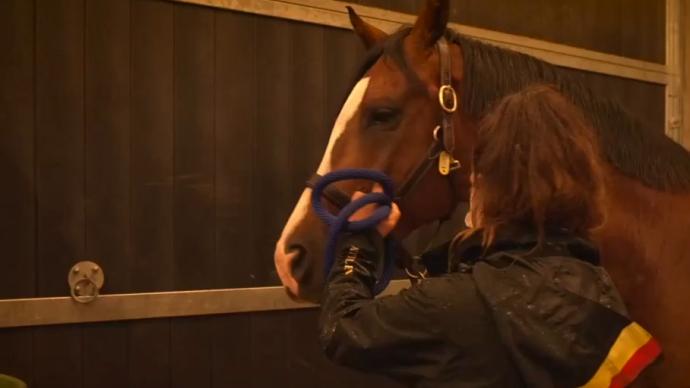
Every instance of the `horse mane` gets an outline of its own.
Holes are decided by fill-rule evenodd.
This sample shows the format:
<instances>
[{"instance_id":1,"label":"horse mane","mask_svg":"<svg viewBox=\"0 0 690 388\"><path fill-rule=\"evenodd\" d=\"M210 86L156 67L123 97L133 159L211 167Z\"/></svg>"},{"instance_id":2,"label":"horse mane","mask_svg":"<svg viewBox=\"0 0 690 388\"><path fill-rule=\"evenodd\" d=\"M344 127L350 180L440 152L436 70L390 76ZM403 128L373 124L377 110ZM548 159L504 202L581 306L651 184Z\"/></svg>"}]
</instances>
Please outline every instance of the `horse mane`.
<instances>
[{"instance_id":1,"label":"horse mane","mask_svg":"<svg viewBox=\"0 0 690 388\"><path fill-rule=\"evenodd\" d=\"M542 83L554 85L583 111L597 131L602 152L608 162L624 174L654 189L671 192L690 191L690 153L662 132L643 125L632 117L619 103L596 96L578 77L569 74L555 66L531 56L481 42L448 29L447 38L462 47L465 74L462 89L462 107L465 113L476 118L482 117L492 105L502 97L520 90L529 84Z\"/></svg>"},{"instance_id":2,"label":"horse mane","mask_svg":"<svg viewBox=\"0 0 690 388\"><path fill-rule=\"evenodd\" d=\"M654 189L670 192L690 191L690 153L662 132L643 125L630 114L618 103L595 95L579 78L553 65L531 56L485 43L448 29L445 37L462 48L464 67L464 79L461 95L461 105L465 114L476 119L480 118L501 98L534 83L544 83L554 85L583 111L597 131L603 155L609 163L622 173ZM367 54L357 74L359 80L379 58L391 58L414 84L419 80L406 59L403 51L402 42L411 28L406 27L399 30L383 43L372 48Z\"/></svg>"}]
</instances>

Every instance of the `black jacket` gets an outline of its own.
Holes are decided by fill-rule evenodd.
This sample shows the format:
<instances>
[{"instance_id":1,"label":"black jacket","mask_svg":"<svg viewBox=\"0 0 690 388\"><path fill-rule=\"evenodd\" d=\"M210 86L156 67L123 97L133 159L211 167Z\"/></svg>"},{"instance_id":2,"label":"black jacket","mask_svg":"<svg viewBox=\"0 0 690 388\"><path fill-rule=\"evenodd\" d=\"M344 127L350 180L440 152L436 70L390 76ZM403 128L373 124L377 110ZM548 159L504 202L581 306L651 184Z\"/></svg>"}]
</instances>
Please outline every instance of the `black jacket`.
<instances>
[{"instance_id":1,"label":"black jacket","mask_svg":"<svg viewBox=\"0 0 690 388\"><path fill-rule=\"evenodd\" d=\"M444 262L450 274L424 280L420 284L393 296L374 299L371 291L382 260L381 238L376 234L349 234L340 239L338 256L323 295L320 323L320 339L326 355L336 362L365 371L387 375L410 386L425 387L571 387L580 386L601 387L618 373L630 379L659 355L654 347L630 377L607 366L612 362L606 358L613 347L617 346L617 353L634 354L651 340L645 337L631 345L619 339L631 325L620 297L606 273L598 264L598 251L587 241L566 234L552 233L548 235L544 247L537 252L531 253L536 244L535 234L508 228L499 234L492 249L484 253L478 238L470 238L448 255L448 244L424 256L429 263Z\"/></svg>"}]
</instances>

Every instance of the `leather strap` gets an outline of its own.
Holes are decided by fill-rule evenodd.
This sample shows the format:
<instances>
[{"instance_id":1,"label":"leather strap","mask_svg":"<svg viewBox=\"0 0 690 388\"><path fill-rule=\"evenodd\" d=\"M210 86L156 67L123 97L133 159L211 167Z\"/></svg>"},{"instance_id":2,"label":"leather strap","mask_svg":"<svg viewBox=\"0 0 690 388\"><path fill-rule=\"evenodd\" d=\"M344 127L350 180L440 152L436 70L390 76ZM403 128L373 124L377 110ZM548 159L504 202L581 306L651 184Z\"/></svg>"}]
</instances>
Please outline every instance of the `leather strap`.
<instances>
[{"instance_id":1,"label":"leather strap","mask_svg":"<svg viewBox=\"0 0 690 388\"><path fill-rule=\"evenodd\" d=\"M441 147L438 141L434 140L427 153L427 157L420 162L402 185L400 185L396 191L395 198L398 201L405 197L426 175L430 168L435 165ZM333 185L324 188L323 196L330 202L338 208L342 208L350 202L350 196ZM306 183L306 186L313 189L322 176L315 172Z\"/></svg>"},{"instance_id":2,"label":"leather strap","mask_svg":"<svg viewBox=\"0 0 690 388\"><path fill-rule=\"evenodd\" d=\"M457 108L458 103L456 94L452 86L452 75L451 58L448 43L443 36L437 43L440 59L440 79L439 100L442 110L442 117L441 121L443 140L443 146L446 151L452 155L454 150L455 144L453 124L452 118L453 114Z\"/></svg>"}]
</instances>

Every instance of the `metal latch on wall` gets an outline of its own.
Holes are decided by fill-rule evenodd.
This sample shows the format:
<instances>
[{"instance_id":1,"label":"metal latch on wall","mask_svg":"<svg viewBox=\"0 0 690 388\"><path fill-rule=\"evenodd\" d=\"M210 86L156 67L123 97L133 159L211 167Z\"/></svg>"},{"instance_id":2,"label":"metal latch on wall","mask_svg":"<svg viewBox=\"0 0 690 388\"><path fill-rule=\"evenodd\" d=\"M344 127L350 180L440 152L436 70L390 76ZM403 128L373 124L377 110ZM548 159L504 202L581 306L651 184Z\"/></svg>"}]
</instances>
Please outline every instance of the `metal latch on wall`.
<instances>
[{"instance_id":1,"label":"metal latch on wall","mask_svg":"<svg viewBox=\"0 0 690 388\"><path fill-rule=\"evenodd\" d=\"M76 301L80 303L89 303L97 299L99 292L103 285L105 279L103 269L97 263L90 261L82 261L75 264L70 270L68 274L68 282L70 289L71 297Z\"/></svg>"}]
</instances>

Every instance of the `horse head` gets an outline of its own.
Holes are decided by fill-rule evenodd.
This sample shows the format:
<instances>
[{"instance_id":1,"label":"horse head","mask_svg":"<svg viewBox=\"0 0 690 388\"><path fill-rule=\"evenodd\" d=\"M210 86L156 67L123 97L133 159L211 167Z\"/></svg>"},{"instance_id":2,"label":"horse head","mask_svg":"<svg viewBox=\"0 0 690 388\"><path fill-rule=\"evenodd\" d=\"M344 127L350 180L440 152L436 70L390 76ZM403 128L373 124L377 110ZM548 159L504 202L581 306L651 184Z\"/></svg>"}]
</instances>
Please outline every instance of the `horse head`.
<instances>
[{"instance_id":1,"label":"horse head","mask_svg":"<svg viewBox=\"0 0 690 388\"><path fill-rule=\"evenodd\" d=\"M405 186L405 194L397 200L403 215L394 235L400 239L420 226L450 213L460 199L466 199L469 191L469 167L474 135L473 126L455 108L461 97L458 92L463 72L459 45L453 45L440 49L437 43L445 35L449 11L449 1L428 0L424 5L414 25L390 35L367 23L349 7L350 19L354 30L369 51L368 58L361 74L341 109L333 127L327 147L317 171L318 175L345 168L366 168L383 172L392 178L398 188ZM317 300L323 285L323 257L327 231L310 206L311 188L305 188L283 230L274 253L276 269L284 285L291 295L304 300ZM373 183L354 180L335 184L339 192L349 195L356 190L368 191ZM428 163L436 160L442 150L452 151L451 161L457 168L451 174L440 172L442 166ZM434 148L439 142L446 142L438 151ZM453 133L444 134L439 128ZM451 80L443 82L444 75Z\"/></svg>"}]
</instances>

